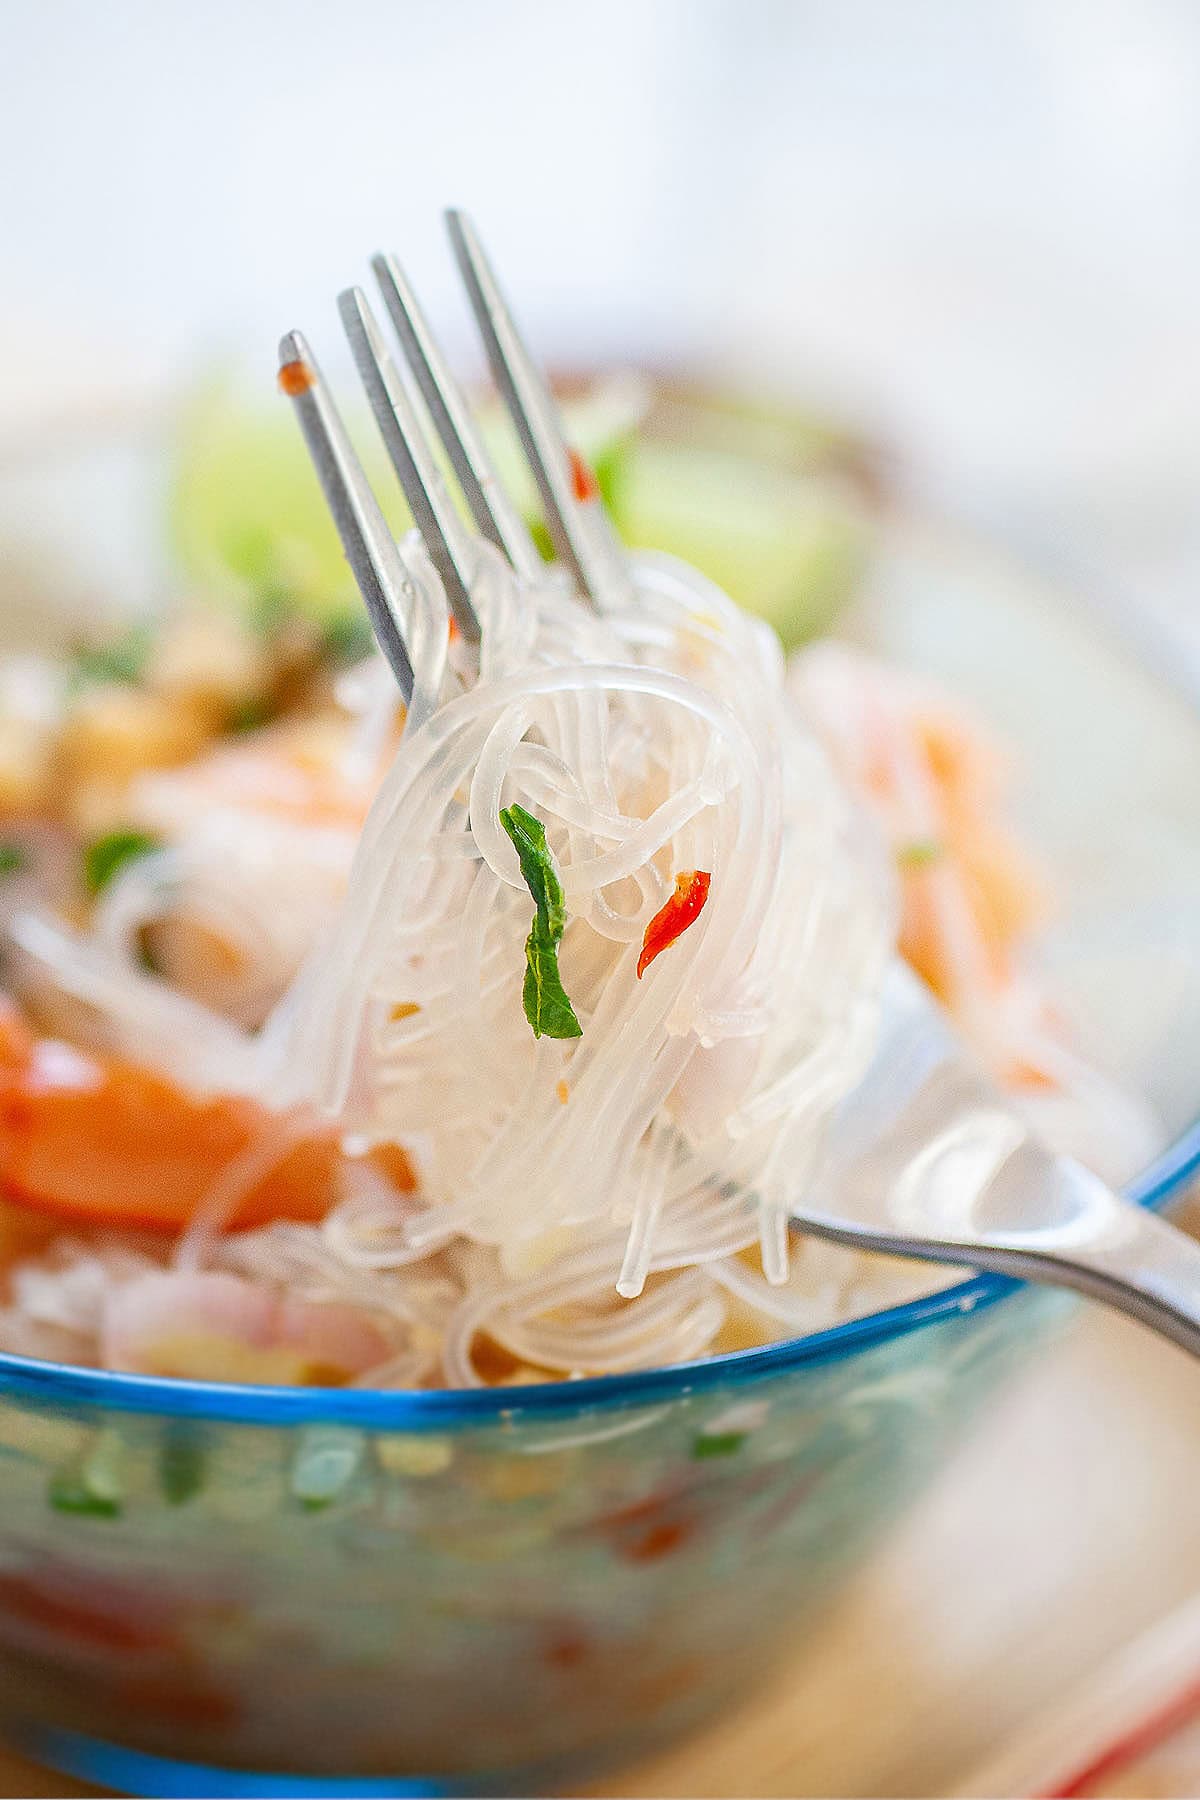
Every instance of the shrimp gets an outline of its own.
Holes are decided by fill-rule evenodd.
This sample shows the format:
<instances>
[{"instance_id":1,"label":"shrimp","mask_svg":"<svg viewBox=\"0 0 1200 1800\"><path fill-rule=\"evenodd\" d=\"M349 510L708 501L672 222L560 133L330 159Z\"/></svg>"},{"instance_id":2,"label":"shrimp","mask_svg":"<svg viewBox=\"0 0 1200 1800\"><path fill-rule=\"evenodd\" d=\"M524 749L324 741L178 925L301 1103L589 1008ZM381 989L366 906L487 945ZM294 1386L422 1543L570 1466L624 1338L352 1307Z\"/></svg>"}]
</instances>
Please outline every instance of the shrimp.
<instances>
[{"instance_id":1,"label":"shrimp","mask_svg":"<svg viewBox=\"0 0 1200 1800\"><path fill-rule=\"evenodd\" d=\"M340 1385L385 1362L396 1351L395 1332L360 1309L343 1303L307 1300L228 1272L152 1272L113 1288L106 1297L100 1328L101 1364L112 1369L173 1378L292 1385Z\"/></svg>"},{"instance_id":2,"label":"shrimp","mask_svg":"<svg viewBox=\"0 0 1200 1800\"><path fill-rule=\"evenodd\" d=\"M130 868L102 899L96 922L97 933L133 963L148 955L155 969L175 987L245 1028L260 1027L296 974L306 954L338 910L377 776L349 759L346 722L330 717L290 723L258 732L251 741L224 743L187 766L145 773L134 785L127 801L132 824L162 842L169 854Z\"/></svg>"},{"instance_id":3,"label":"shrimp","mask_svg":"<svg viewBox=\"0 0 1200 1800\"><path fill-rule=\"evenodd\" d=\"M376 785L375 776L365 779L349 766L350 725L336 716L294 721L259 731L243 741L223 742L205 755L177 768L148 772L137 781L129 799L134 822L171 839L181 835L215 809L262 815L310 827L341 828L359 834Z\"/></svg>"},{"instance_id":4,"label":"shrimp","mask_svg":"<svg viewBox=\"0 0 1200 1800\"><path fill-rule=\"evenodd\" d=\"M160 1075L122 1058L86 1053L55 1039L35 1039L10 1005L0 1012L0 1190L9 1201L79 1223L114 1225L177 1235L195 1218L226 1172L280 1124L277 1115L242 1095L194 1096ZM239 1230L279 1219L308 1223L322 1219L339 1197L343 1150L336 1130L317 1126L284 1140L280 1155L236 1200L221 1227ZM386 1146L386 1172L396 1188L410 1191L416 1181L400 1147Z\"/></svg>"},{"instance_id":5,"label":"shrimp","mask_svg":"<svg viewBox=\"0 0 1200 1800\"><path fill-rule=\"evenodd\" d=\"M1077 1155L1115 1181L1144 1164L1163 1140L1162 1126L1149 1109L1070 1052L1053 1006L1021 963L1025 940L1048 911L1045 883L1001 821L1007 761L981 728L934 685L895 671L846 646L823 644L795 659L791 685L841 774L879 824L893 849L903 903L897 949L955 1017L964 1034L1053 1147Z\"/></svg>"}]
</instances>

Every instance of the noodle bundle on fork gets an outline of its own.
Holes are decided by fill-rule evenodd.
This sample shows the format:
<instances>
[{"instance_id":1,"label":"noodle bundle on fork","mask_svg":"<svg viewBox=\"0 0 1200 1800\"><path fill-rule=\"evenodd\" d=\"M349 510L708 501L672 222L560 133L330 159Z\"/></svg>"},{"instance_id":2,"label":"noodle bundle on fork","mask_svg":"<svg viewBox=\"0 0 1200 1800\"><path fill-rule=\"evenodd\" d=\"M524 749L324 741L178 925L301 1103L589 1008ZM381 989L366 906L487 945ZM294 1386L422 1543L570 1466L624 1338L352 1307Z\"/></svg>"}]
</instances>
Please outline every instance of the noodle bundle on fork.
<instances>
[{"instance_id":1,"label":"noodle bundle on fork","mask_svg":"<svg viewBox=\"0 0 1200 1800\"><path fill-rule=\"evenodd\" d=\"M545 566L486 460L464 404L394 261L376 265L410 365L411 386L392 363L364 296L343 295L342 312L377 418L421 531L393 546L313 356L296 333L283 340L283 386L293 396L344 543L409 709L402 739L364 830L342 915L269 1027L275 1101L313 1103L365 1138L419 1142L425 1210L409 1225L410 1242L434 1250L457 1238L492 1249L511 1276L583 1252L594 1291L639 1296L650 1273L719 1261L757 1243L769 1279L786 1277L789 1208L817 1153L827 1115L860 1072L873 1044L873 1009L895 929L888 885L841 789L786 693L776 638L688 567L653 553L627 557L611 533L589 470L563 442L548 392L526 354L469 224L454 214L451 229L503 391L537 480L562 560ZM533 895L503 817L517 807L540 827L566 918L556 963L580 1030L570 1037L536 1035L521 997ZM478 529L472 533L448 497L421 412L423 391ZM691 916L675 931L676 891L692 895Z\"/></svg>"}]
</instances>

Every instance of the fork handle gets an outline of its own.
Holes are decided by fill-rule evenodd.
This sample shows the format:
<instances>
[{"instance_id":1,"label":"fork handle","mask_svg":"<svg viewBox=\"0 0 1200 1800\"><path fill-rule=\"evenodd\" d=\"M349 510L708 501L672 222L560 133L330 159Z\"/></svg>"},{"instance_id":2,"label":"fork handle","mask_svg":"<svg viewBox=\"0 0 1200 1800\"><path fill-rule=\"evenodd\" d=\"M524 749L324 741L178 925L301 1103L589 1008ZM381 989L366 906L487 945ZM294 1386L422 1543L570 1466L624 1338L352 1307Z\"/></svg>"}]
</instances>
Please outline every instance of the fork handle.
<instances>
[{"instance_id":1,"label":"fork handle","mask_svg":"<svg viewBox=\"0 0 1200 1800\"><path fill-rule=\"evenodd\" d=\"M1051 1250L1041 1246L1031 1250L1008 1244L987 1245L972 1252L974 1266L1072 1289L1133 1318L1194 1356L1200 1357L1200 1245L1177 1227L1135 1203L1121 1198L1113 1224L1119 1228L1080 1245Z\"/></svg>"},{"instance_id":2,"label":"fork handle","mask_svg":"<svg viewBox=\"0 0 1200 1800\"><path fill-rule=\"evenodd\" d=\"M1075 1291L1134 1319L1200 1359L1200 1244L1163 1218L1120 1195L1109 1192L1103 1209L1086 1219L1086 1232L1060 1234L1064 1241L1048 1245L1045 1231L1004 1231L989 1237L976 1229L970 1243L931 1235L911 1239L897 1232L876 1232L804 1213L801 1223L807 1232L860 1249L966 1267Z\"/></svg>"}]
</instances>

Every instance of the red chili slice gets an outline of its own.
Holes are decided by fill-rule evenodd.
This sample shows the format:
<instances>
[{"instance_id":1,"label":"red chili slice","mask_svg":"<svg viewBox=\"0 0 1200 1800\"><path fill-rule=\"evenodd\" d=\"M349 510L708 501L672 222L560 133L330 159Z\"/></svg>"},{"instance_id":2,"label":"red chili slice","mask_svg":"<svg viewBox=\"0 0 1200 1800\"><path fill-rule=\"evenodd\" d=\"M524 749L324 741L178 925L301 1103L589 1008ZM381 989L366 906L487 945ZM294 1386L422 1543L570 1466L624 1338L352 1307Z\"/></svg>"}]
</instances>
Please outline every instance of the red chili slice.
<instances>
[{"instance_id":1,"label":"red chili slice","mask_svg":"<svg viewBox=\"0 0 1200 1800\"><path fill-rule=\"evenodd\" d=\"M646 927L636 973L639 980L651 962L678 939L696 920L708 899L711 877L710 872L694 870L677 874L674 893Z\"/></svg>"},{"instance_id":2,"label":"red chili slice","mask_svg":"<svg viewBox=\"0 0 1200 1800\"><path fill-rule=\"evenodd\" d=\"M571 468L574 497L581 503L586 503L597 498L599 494L599 487L593 472L577 451L572 448L568 452Z\"/></svg>"}]
</instances>

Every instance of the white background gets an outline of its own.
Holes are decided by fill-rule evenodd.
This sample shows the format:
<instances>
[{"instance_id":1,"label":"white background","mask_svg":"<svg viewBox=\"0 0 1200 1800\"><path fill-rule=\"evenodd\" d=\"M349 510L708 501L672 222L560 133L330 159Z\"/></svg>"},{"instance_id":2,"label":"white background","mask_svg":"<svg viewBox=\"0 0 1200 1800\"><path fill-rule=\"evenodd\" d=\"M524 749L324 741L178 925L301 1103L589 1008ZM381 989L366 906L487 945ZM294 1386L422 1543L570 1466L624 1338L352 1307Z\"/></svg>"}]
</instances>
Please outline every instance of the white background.
<instances>
[{"instance_id":1,"label":"white background","mask_svg":"<svg viewBox=\"0 0 1200 1800\"><path fill-rule=\"evenodd\" d=\"M12 435L64 388L160 377L223 345L237 345L269 384L279 331L300 323L320 347L336 338L333 297L378 246L399 249L453 340L468 342L436 216L451 201L475 212L538 346L549 353L697 357L738 369L757 382L815 394L884 431L922 475L1024 535L1058 539L1137 599L1188 609L1200 561L1200 6L1184 0L327 0L0 0L0 325L0 436Z\"/></svg>"}]
</instances>

